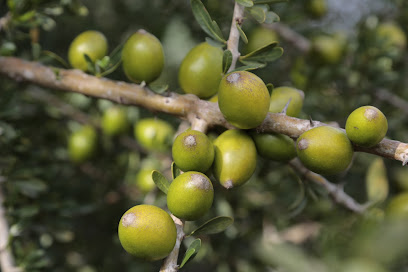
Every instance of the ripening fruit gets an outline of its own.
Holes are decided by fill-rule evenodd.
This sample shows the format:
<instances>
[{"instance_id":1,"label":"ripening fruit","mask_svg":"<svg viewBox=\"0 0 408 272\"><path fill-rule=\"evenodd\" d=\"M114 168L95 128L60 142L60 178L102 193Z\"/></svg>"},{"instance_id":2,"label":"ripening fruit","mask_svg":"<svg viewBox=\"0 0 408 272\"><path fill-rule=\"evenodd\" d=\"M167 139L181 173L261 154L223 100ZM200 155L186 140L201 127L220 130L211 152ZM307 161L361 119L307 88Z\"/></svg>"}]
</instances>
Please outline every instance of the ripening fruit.
<instances>
[{"instance_id":1,"label":"ripening fruit","mask_svg":"<svg viewBox=\"0 0 408 272\"><path fill-rule=\"evenodd\" d=\"M69 156L72 161L77 163L81 163L91 158L96 148L97 138L97 134L94 128L87 126L83 126L82 128L76 131L70 135L68 144L68 148Z\"/></svg>"},{"instance_id":2,"label":"ripening fruit","mask_svg":"<svg viewBox=\"0 0 408 272\"><path fill-rule=\"evenodd\" d=\"M228 130L223 133L214 141L215 153L213 168L213 173L215 177L221 184L223 186L228 189L242 185L247 182L254 172L256 167L256 159L257 154L255 145L252 139L244 131L238 130Z\"/></svg>"},{"instance_id":3,"label":"ripening fruit","mask_svg":"<svg viewBox=\"0 0 408 272\"><path fill-rule=\"evenodd\" d=\"M139 189L144 193L147 193L154 189L156 186L152 178L152 171L155 169L147 168L142 168L144 169L140 169L138 173L136 175L136 184Z\"/></svg>"},{"instance_id":4,"label":"ripening fruit","mask_svg":"<svg viewBox=\"0 0 408 272\"><path fill-rule=\"evenodd\" d=\"M203 133L199 131L193 130L188 130L178 135L174 141L172 148L172 154L175 164L183 171L193 171L206 172L211 166L213 162L214 158L214 148L212 143L208 137Z\"/></svg>"},{"instance_id":5,"label":"ripening fruit","mask_svg":"<svg viewBox=\"0 0 408 272\"><path fill-rule=\"evenodd\" d=\"M108 46L107 40L105 36L101 32L95 31L85 31L80 34L74 39L70 45L68 52L68 58L69 62L73 68L79 69L83 71L87 71L88 64L84 56L85 53L90 57L92 61L97 61L95 60L101 59L107 54Z\"/></svg>"},{"instance_id":6,"label":"ripening fruit","mask_svg":"<svg viewBox=\"0 0 408 272\"><path fill-rule=\"evenodd\" d=\"M128 39L125 44L122 51L122 61L123 69L128 79L134 82L139 83L143 81L150 83L159 77L164 67L164 52L160 41L153 35L143 30L139 30Z\"/></svg>"},{"instance_id":7,"label":"ripening fruit","mask_svg":"<svg viewBox=\"0 0 408 272\"><path fill-rule=\"evenodd\" d=\"M299 158L306 167L312 171L320 174L331 175L339 173L345 170L351 162L353 155L353 147L346 134L340 129L328 126L319 126L311 129L303 133L297 140L296 144L297 154Z\"/></svg>"},{"instance_id":8,"label":"ripening fruit","mask_svg":"<svg viewBox=\"0 0 408 272\"><path fill-rule=\"evenodd\" d=\"M254 128L262 123L268 113L270 101L270 96L267 88L262 80L254 74L246 71L237 71L225 75L221 81L219 87L218 100L219 108L228 122L240 129L249 129Z\"/></svg>"},{"instance_id":9,"label":"ripening fruit","mask_svg":"<svg viewBox=\"0 0 408 272\"><path fill-rule=\"evenodd\" d=\"M171 252L175 245L177 234L176 226L169 214L163 210L155 206L149 205L137 205L126 211L119 222L118 233L120 242L123 248L130 254L139 258L151 261L165 258Z\"/></svg>"},{"instance_id":10,"label":"ripening fruit","mask_svg":"<svg viewBox=\"0 0 408 272\"><path fill-rule=\"evenodd\" d=\"M328 64L334 64L339 63L343 55L344 47L344 42L339 38L328 36L323 36L323 35L314 38L312 42L312 51L314 54L316 59L321 62Z\"/></svg>"},{"instance_id":11,"label":"ripening fruit","mask_svg":"<svg viewBox=\"0 0 408 272\"><path fill-rule=\"evenodd\" d=\"M347 119L345 128L346 128L347 135L352 142L358 145L365 147L371 147L377 144L384 138L386 134L388 129L388 125L387 120L383 113L375 107L371 106L364 106L355 110L351 113Z\"/></svg>"},{"instance_id":12,"label":"ripening fruit","mask_svg":"<svg viewBox=\"0 0 408 272\"><path fill-rule=\"evenodd\" d=\"M286 115L294 117L298 117L302 108L303 104L304 95L303 91L290 87L285 87L281 86L283 87L274 88L272 92L270 101L269 112L277 113L282 111L290 99L290 102L286 112Z\"/></svg>"},{"instance_id":13,"label":"ripening fruit","mask_svg":"<svg viewBox=\"0 0 408 272\"><path fill-rule=\"evenodd\" d=\"M400 219L407 219L408 217L408 193L404 192L397 195L392 198L388 205L386 209L386 215L391 218Z\"/></svg>"},{"instance_id":14,"label":"ripening fruit","mask_svg":"<svg viewBox=\"0 0 408 272\"><path fill-rule=\"evenodd\" d=\"M221 48L213 46L205 42L194 47L186 56L181 64L178 77L180 85L184 92L197 95L200 98L208 98L214 95L218 90L218 86L222 77L222 66L223 52Z\"/></svg>"},{"instance_id":15,"label":"ripening fruit","mask_svg":"<svg viewBox=\"0 0 408 272\"><path fill-rule=\"evenodd\" d=\"M135 124L134 129L134 134L136 139L140 145L149 150L156 151L161 151L163 152L168 150L171 144L173 139L174 131L173 127L168 123L162 120L154 118L147 118L141 120Z\"/></svg>"},{"instance_id":16,"label":"ripening fruit","mask_svg":"<svg viewBox=\"0 0 408 272\"><path fill-rule=\"evenodd\" d=\"M109 108L104 112L101 125L103 132L111 136L113 136L121 134L125 132L129 127L129 123L125 109L121 107L117 106L114 106Z\"/></svg>"},{"instance_id":17,"label":"ripening fruit","mask_svg":"<svg viewBox=\"0 0 408 272\"><path fill-rule=\"evenodd\" d=\"M258 154L263 157L269 159L277 161L281 161L283 162L288 161L296 157L296 150L294 141L289 137L285 135L276 133L263 134L253 133L252 137L255 143Z\"/></svg>"},{"instance_id":18,"label":"ripening fruit","mask_svg":"<svg viewBox=\"0 0 408 272\"><path fill-rule=\"evenodd\" d=\"M278 40L278 36L274 30L263 27L258 27L253 30L252 30L248 36L248 42L246 45L245 52L248 53L252 52L269 44L273 42L277 42Z\"/></svg>"},{"instance_id":19,"label":"ripening fruit","mask_svg":"<svg viewBox=\"0 0 408 272\"><path fill-rule=\"evenodd\" d=\"M319 18L323 16L327 13L327 5L326 0L308 0L306 3L306 9L312 17L317 18Z\"/></svg>"},{"instance_id":20,"label":"ripening fruit","mask_svg":"<svg viewBox=\"0 0 408 272\"><path fill-rule=\"evenodd\" d=\"M199 172L190 171L182 174L175 178L170 185L167 195L167 205L171 213L177 217L189 221L194 221L206 214L212 205L214 194L212 183L207 176Z\"/></svg>"},{"instance_id":21,"label":"ripening fruit","mask_svg":"<svg viewBox=\"0 0 408 272\"><path fill-rule=\"evenodd\" d=\"M378 25L376 32L378 41L383 44L384 48L395 47L399 49L404 49L406 46L407 41L405 33L401 28L401 27L396 24L392 22L389 22Z\"/></svg>"}]
</instances>

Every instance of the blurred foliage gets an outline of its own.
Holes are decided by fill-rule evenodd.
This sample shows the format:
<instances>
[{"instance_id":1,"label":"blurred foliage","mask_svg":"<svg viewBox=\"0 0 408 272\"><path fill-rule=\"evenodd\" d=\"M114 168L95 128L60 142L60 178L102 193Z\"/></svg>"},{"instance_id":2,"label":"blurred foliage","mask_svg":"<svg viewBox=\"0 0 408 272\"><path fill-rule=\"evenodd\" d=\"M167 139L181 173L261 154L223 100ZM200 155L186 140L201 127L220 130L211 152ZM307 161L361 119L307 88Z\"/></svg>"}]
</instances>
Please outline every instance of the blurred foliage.
<instances>
[{"instance_id":1,"label":"blurred foliage","mask_svg":"<svg viewBox=\"0 0 408 272\"><path fill-rule=\"evenodd\" d=\"M81 95L45 90L32 85L0 78L0 179L6 198L7 217L10 223L10 244L18 264L27 271L159 271L160 262L147 263L134 259L121 248L117 235L117 226L121 216L129 207L145 202L165 207L165 195L157 189L146 194L136 186L136 175L140 169L153 168L171 178L171 160L169 152L146 152L134 139L130 128L124 136L110 137L101 132L99 123L104 111L111 106L110 102ZM390 182L388 199L373 206L363 215L357 215L336 204L321 187L305 180L286 165L259 158L256 173L245 186L228 192L214 181L215 201L210 213L196 222L187 222L186 234L214 216L232 216L235 223L224 232L210 236L201 234L201 248L196 257L184 267L184 271L248 272L253 271L337 271L356 262L387 271L408 271L407 221L387 218L383 210L393 196L407 189L408 173L395 161L385 160L380 182ZM408 143L408 131L406 110L396 107L391 100L379 95L379 90L384 90L407 101L407 49L396 47L377 37L376 30L381 23L392 21L408 33L408 3L402 0L346 1L327 0L327 14L317 17L307 12L301 0L273 4L270 11L279 15L280 21L310 40L320 35L336 37L344 43L342 57L338 63L323 63L313 54L302 53L293 44L278 37L279 44L284 50L283 57L255 72L266 82L277 86L293 86L306 92L302 116L326 122L337 121L343 128L348 115L357 107L370 104L377 107L387 116L389 125L387 137ZM168 85L171 91L181 92L177 80L178 65L192 47L205 39L205 34L195 20L188 1L91 0L9 0L0 2L0 14L3 19L0 35L0 54L17 56L59 66L59 62L42 51L48 50L66 59L67 50L73 38L84 30L93 29L103 32L108 39L110 53L141 27L154 34L162 41L166 57L166 67L156 86ZM362 204L367 201L365 178L375 159L373 155L356 153L352 167L346 173L328 178L333 182L344 185L346 192ZM69 161L67 146L69 135L80 128L82 122L98 128L97 152L88 162L74 164ZM231 22L233 1L205 0L204 4L226 38ZM165 115L152 113L129 105L125 110L133 124L145 117L156 117L169 121L176 129L180 121ZM242 29L247 34L259 26L249 15ZM120 66L108 77L119 80L127 80ZM197 237L189 237L184 240L180 260L187 248ZM221 133L220 128L209 135Z\"/></svg>"}]
</instances>

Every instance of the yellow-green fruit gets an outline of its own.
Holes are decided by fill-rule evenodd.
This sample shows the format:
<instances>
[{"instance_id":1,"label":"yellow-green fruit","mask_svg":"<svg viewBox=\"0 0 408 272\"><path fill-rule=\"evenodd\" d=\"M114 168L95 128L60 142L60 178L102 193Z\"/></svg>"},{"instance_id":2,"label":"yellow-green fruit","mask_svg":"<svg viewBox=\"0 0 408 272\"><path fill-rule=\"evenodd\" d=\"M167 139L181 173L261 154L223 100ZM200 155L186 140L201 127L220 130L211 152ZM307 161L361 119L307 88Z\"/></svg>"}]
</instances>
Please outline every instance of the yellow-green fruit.
<instances>
[{"instance_id":1,"label":"yellow-green fruit","mask_svg":"<svg viewBox=\"0 0 408 272\"><path fill-rule=\"evenodd\" d=\"M211 166L213 162L214 158L214 149L213 144L207 136L203 133L199 131L192 130L188 130L178 135L174 141L172 148L172 154L175 164L183 171L193 171L206 172Z\"/></svg>"},{"instance_id":2,"label":"yellow-green fruit","mask_svg":"<svg viewBox=\"0 0 408 272\"><path fill-rule=\"evenodd\" d=\"M326 0L308 0L306 3L306 9L310 14L312 16L316 18L319 18L323 16L327 13L327 5Z\"/></svg>"},{"instance_id":3,"label":"yellow-green fruit","mask_svg":"<svg viewBox=\"0 0 408 272\"><path fill-rule=\"evenodd\" d=\"M208 101L216 103L218 103L218 94L217 94L213 96L209 99L208 100Z\"/></svg>"},{"instance_id":4,"label":"yellow-green fruit","mask_svg":"<svg viewBox=\"0 0 408 272\"><path fill-rule=\"evenodd\" d=\"M222 77L222 66L223 52L221 48L213 46L205 42L194 47L186 56L181 64L178 77L180 86L186 94L187 93L194 94L201 98L208 98L214 95L218 90L218 86Z\"/></svg>"},{"instance_id":5,"label":"yellow-green fruit","mask_svg":"<svg viewBox=\"0 0 408 272\"><path fill-rule=\"evenodd\" d=\"M274 30L263 27L258 27L253 30L252 30L248 36L248 42L246 45L245 52L249 53L254 51L267 45L273 42L277 42L278 40L278 36Z\"/></svg>"},{"instance_id":6,"label":"yellow-green fruit","mask_svg":"<svg viewBox=\"0 0 408 272\"><path fill-rule=\"evenodd\" d=\"M407 41L405 33L401 28L401 27L394 23L390 22L386 23L383 23L379 25L376 31L378 39L383 45L385 48L388 47L396 47L400 49L404 49L406 46Z\"/></svg>"},{"instance_id":7,"label":"yellow-green fruit","mask_svg":"<svg viewBox=\"0 0 408 272\"><path fill-rule=\"evenodd\" d=\"M173 140L174 130L172 126L168 123L162 120L154 118L147 118L141 120L135 124L134 129L134 134L136 139L140 145L149 150L154 151L159 151L163 152L168 150Z\"/></svg>"},{"instance_id":8,"label":"yellow-green fruit","mask_svg":"<svg viewBox=\"0 0 408 272\"><path fill-rule=\"evenodd\" d=\"M346 128L347 135L352 142L358 145L365 147L371 147L377 144L384 138L386 134L388 129L388 125L387 120L383 113L375 107L371 106L364 106L355 110L351 113L347 119L345 128Z\"/></svg>"},{"instance_id":9,"label":"yellow-green fruit","mask_svg":"<svg viewBox=\"0 0 408 272\"><path fill-rule=\"evenodd\" d=\"M240 129L251 129L261 124L268 113L270 101L270 96L267 88L262 80L254 74L246 71L237 71L225 75L221 81L219 87L218 99L219 108L228 122Z\"/></svg>"},{"instance_id":10,"label":"yellow-green fruit","mask_svg":"<svg viewBox=\"0 0 408 272\"><path fill-rule=\"evenodd\" d=\"M255 145L252 139L244 131L236 130L228 130L223 133L214 141L215 153L213 168L213 173L215 177L221 184L223 186L228 189L242 185L249 180L256 168L256 159L257 154Z\"/></svg>"},{"instance_id":11,"label":"yellow-green fruit","mask_svg":"<svg viewBox=\"0 0 408 272\"><path fill-rule=\"evenodd\" d=\"M128 39L125 44L122 51L122 61L123 69L128 79L134 82L139 83L143 81L150 83L159 77L163 69L164 63L164 52L160 41L153 35L143 30L139 30Z\"/></svg>"},{"instance_id":12,"label":"yellow-green fruit","mask_svg":"<svg viewBox=\"0 0 408 272\"><path fill-rule=\"evenodd\" d=\"M288 161L296 157L296 150L294 142L291 138L285 135L276 133L264 134L253 133L252 137L255 143L258 154L265 158L277 161Z\"/></svg>"},{"instance_id":13,"label":"yellow-green fruit","mask_svg":"<svg viewBox=\"0 0 408 272\"><path fill-rule=\"evenodd\" d=\"M136 184L140 190L144 193L151 192L149 191L153 190L156 186L152 178L152 171L155 169L145 168L145 169L138 170L140 171L136 174Z\"/></svg>"},{"instance_id":14,"label":"yellow-green fruit","mask_svg":"<svg viewBox=\"0 0 408 272\"><path fill-rule=\"evenodd\" d=\"M400 219L407 219L408 217L408 194L407 192L399 194L393 197L389 203L386 209L386 215L391 218Z\"/></svg>"},{"instance_id":15,"label":"yellow-green fruit","mask_svg":"<svg viewBox=\"0 0 408 272\"><path fill-rule=\"evenodd\" d=\"M83 162L89 159L93 154L96 148L97 140L97 133L91 126L85 126L80 129L76 131L69 137L68 148L69 155L70 159L74 162L79 163Z\"/></svg>"},{"instance_id":16,"label":"yellow-green fruit","mask_svg":"<svg viewBox=\"0 0 408 272\"><path fill-rule=\"evenodd\" d=\"M342 264L342 269L341 267L340 272L386 272L386 271L380 264L368 259L356 258L347 261Z\"/></svg>"},{"instance_id":17,"label":"yellow-green fruit","mask_svg":"<svg viewBox=\"0 0 408 272\"><path fill-rule=\"evenodd\" d=\"M102 124L101 124L103 132L105 133L112 136L121 134L125 132L129 127L129 123L125 109L117 106L115 106L108 108L104 113L102 119Z\"/></svg>"},{"instance_id":18,"label":"yellow-green fruit","mask_svg":"<svg viewBox=\"0 0 408 272\"><path fill-rule=\"evenodd\" d=\"M273 112L276 113L281 112L289 101L290 99L290 102L286 112L286 115L294 117L298 116L302 108L303 104L304 95L303 91L290 87L285 87L284 86L273 89L270 101L269 112Z\"/></svg>"},{"instance_id":19,"label":"yellow-green fruit","mask_svg":"<svg viewBox=\"0 0 408 272\"><path fill-rule=\"evenodd\" d=\"M177 235L177 231L174 222L168 213L158 207L150 205L137 205L125 212L119 223L118 231L119 239L123 248L130 254L139 258L151 261L165 258L171 252L175 245Z\"/></svg>"},{"instance_id":20,"label":"yellow-green fruit","mask_svg":"<svg viewBox=\"0 0 408 272\"><path fill-rule=\"evenodd\" d=\"M338 63L341 59L343 55L344 45L344 41L335 37L325 36L319 36L314 38L312 42L312 50L316 57L318 61L329 64L334 64Z\"/></svg>"},{"instance_id":21,"label":"yellow-green fruit","mask_svg":"<svg viewBox=\"0 0 408 272\"><path fill-rule=\"evenodd\" d=\"M102 58L107 54L108 46L107 40L104 35L100 32L96 31L85 31L78 35L72 42L69 48L68 55L68 59L72 67L81 70L86 71L88 66L87 62L84 56L84 53L88 55L92 61L95 61Z\"/></svg>"},{"instance_id":22,"label":"yellow-green fruit","mask_svg":"<svg viewBox=\"0 0 408 272\"><path fill-rule=\"evenodd\" d=\"M177 217L189 221L194 221L206 214L212 205L214 194L212 183L207 176L199 172L190 171L182 174L175 178L170 185L167 195L167 205L171 213Z\"/></svg>"},{"instance_id":23,"label":"yellow-green fruit","mask_svg":"<svg viewBox=\"0 0 408 272\"><path fill-rule=\"evenodd\" d=\"M353 155L353 148L346 134L341 130L337 128L326 126L319 126L311 129L303 133L298 139L296 144L297 154L299 158L306 167L312 171L321 174L332 175L343 171L350 165Z\"/></svg>"}]
</instances>

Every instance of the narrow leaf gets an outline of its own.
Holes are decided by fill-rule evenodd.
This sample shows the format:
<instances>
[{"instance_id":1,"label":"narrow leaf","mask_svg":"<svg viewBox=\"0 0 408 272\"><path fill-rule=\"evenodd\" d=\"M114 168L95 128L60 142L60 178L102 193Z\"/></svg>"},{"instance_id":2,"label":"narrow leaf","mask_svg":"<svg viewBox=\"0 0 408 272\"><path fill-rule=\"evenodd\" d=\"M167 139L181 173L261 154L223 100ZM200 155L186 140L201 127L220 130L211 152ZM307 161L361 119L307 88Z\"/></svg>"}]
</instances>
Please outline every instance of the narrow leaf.
<instances>
[{"instance_id":1,"label":"narrow leaf","mask_svg":"<svg viewBox=\"0 0 408 272\"><path fill-rule=\"evenodd\" d=\"M376 158L370 165L366 174L366 184L367 196L368 200L374 202L379 203L377 202L382 202L387 198L389 190L388 180L386 172L386 168L384 162L382 158Z\"/></svg>"},{"instance_id":2,"label":"narrow leaf","mask_svg":"<svg viewBox=\"0 0 408 272\"><path fill-rule=\"evenodd\" d=\"M190 233L189 236L194 235L211 234L215 234L223 231L229 227L233 222L233 218L225 216L221 216L213 218L206 222L195 230Z\"/></svg>"},{"instance_id":3,"label":"narrow leaf","mask_svg":"<svg viewBox=\"0 0 408 272\"><path fill-rule=\"evenodd\" d=\"M173 161L171 165L171 169L172 175L173 180L177 177L182 173L181 169L176 165L174 161Z\"/></svg>"},{"instance_id":4,"label":"narrow leaf","mask_svg":"<svg viewBox=\"0 0 408 272\"><path fill-rule=\"evenodd\" d=\"M256 54L249 57L244 56L243 58L242 56L242 60L246 61L265 62L271 62L281 57L283 53L283 48L279 47L278 47L273 48L273 49Z\"/></svg>"},{"instance_id":5,"label":"narrow leaf","mask_svg":"<svg viewBox=\"0 0 408 272\"><path fill-rule=\"evenodd\" d=\"M245 60L245 59L253 56L256 55L266 52L276 47L278 43L275 41L274 41L259 48L254 51L251 52L245 55L240 57L241 60Z\"/></svg>"},{"instance_id":6,"label":"narrow leaf","mask_svg":"<svg viewBox=\"0 0 408 272\"><path fill-rule=\"evenodd\" d=\"M240 34L240 36L244 43L246 44L248 43L248 39L245 33L242 29L238 23L236 23L236 26Z\"/></svg>"},{"instance_id":7,"label":"narrow leaf","mask_svg":"<svg viewBox=\"0 0 408 272\"><path fill-rule=\"evenodd\" d=\"M247 71L254 70L258 69L263 68L266 66L266 63L256 62L246 61L240 60L241 63L245 65L243 66L241 66L233 70L236 71Z\"/></svg>"},{"instance_id":8,"label":"narrow leaf","mask_svg":"<svg viewBox=\"0 0 408 272\"><path fill-rule=\"evenodd\" d=\"M180 268L182 268L186 263L194 258L197 254L201 247L201 239L195 239L190 245L186 251L186 252L180 265Z\"/></svg>"},{"instance_id":9,"label":"narrow leaf","mask_svg":"<svg viewBox=\"0 0 408 272\"><path fill-rule=\"evenodd\" d=\"M237 3L245 7L252 7L254 4L252 0L235 0Z\"/></svg>"},{"instance_id":10,"label":"narrow leaf","mask_svg":"<svg viewBox=\"0 0 408 272\"><path fill-rule=\"evenodd\" d=\"M279 22L280 21L280 17L274 12L272 11L268 11L266 14L266 18L265 23L267 24L271 24L275 22Z\"/></svg>"},{"instance_id":11,"label":"narrow leaf","mask_svg":"<svg viewBox=\"0 0 408 272\"><path fill-rule=\"evenodd\" d=\"M89 56L90 55L84 54L83 55L87 63L87 69L90 73L95 74L96 71L94 62L92 60Z\"/></svg>"},{"instance_id":12,"label":"narrow leaf","mask_svg":"<svg viewBox=\"0 0 408 272\"><path fill-rule=\"evenodd\" d=\"M249 9L249 12L252 17L261 24L265 22L266 18L266 12L262 7L258 6L253 6L253 7Z\"/></svg>"},{"instance_id":13,"label":"narrow leaf","mask_svg":"<svg viewBox=\"0 0 408 272\"><path fill-rule=\"evenodd\" d=\"M274 85L272 83L268 83L267 85L266 83L266 86L268 90L270 95L271 95L274 88Z\"/></svg>"},{"instance_id":14,"label":"narrow leaf","mask_svg":"<svg viewBox=\"0 0 408 272\"><path fill-rule=\"evenodd\" d=\"M207 43L215 47L223 48L224 46L224 44L209 37L206 37L205 40Z\"/></svg>"},{"instance_id":15,"label":"narrow leaf","mask_svg":"<svg viewBox=\"0 0 408 272\"><path fill-rule=\"evenodd\" d=\"M155 170L153 170L152 173L152 178L154 182L159 189L166 194L167 194L168 190L170 186L170 182L164 177L164 175L159 172Z\"/></svg>"},{"instance_id":16,"label":"narrow leaf","mask_svg":"<svg viewBox=\"0 0 408 272\"><path fill-rule=\"evenodd\" d=\"M150 89L154 92L160 94L164 93L169 88L168 84L150 84L148 85L149 89Z\"/></svg>"},{"instance_id":17,"label":"narrow leaf","mask_svg":"<svg viewBox=\"0 0 408 272\"><path fill-rule=\"evenodd\" d=\"M196 20L199 24L205 33L206 33L211 37L216 40L223 43L226 43L226 41L223 37L222 33L217 23L211 19L211 18L208 12L205 7L200 0L191 0L191 5L194 16Z\"/></svg>"},{"instance_id":18,"label":"narrow leaf","mask_svg":"<svg viewBox=\"0 0 408 272\"><path fill-rule=\"evenodd\" d=\"M223 56L223 73L226 74L231 66L233 57L231 51L227 49L227 50L224 51Z\"/></svg>"},{"instance_id":19,"label":"narrow leaf","mask_svg":"<svg viewBox=\"0 0 408 272\"><path fill-rule=\"evenodd\" d=\"M63 58L59 56L55 53L51 51L45 50L43 52L42 50L42 55L44 55L51 58L52 59L60 63L65 68L69 68L70 66Z\"/></svg>"}]
</instances>

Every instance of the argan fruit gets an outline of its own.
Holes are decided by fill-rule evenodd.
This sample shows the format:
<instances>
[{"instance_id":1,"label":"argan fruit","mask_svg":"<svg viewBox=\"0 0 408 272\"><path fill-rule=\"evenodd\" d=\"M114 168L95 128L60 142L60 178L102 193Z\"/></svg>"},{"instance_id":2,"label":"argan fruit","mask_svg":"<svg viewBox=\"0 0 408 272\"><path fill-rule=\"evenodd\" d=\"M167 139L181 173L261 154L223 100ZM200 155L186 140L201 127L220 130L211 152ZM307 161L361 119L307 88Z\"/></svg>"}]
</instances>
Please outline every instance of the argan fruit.
<instances>
[{"instance_id":1,"label":"argan fruit","mask_svg":"<svg viewBox=\"0 0 408 272\"><path fill-rule=\"evenodd\" d=\"M303 104L304 95L303 91L290 87L281 86L283 87L278 87L273 89L270 100L269 112L277 113L282 111L289 101L289 105L286 112L286 115L294 117L298 117L301 111Z\"/></svg>"},{"instance_id":2,"label":"argan fruit","mask_svg":"<svg viewBox=\"0 0 408 272\"><path fill-rule=\"evenodd\" d=\"M293 159L297 155L294 141L289 137L285 135L276 133L253 133L252 137L255 143L258 154L263 157L272 160L285 162Z\"/></svg>"},{"instance_id":3,"label":"argan fruit","mask_svg":"<svg viewBox=\"0 0 408 272\"><path fill-rule=\"evenodd\" d=\"M165 152L169 149L173 139L174 133L174 129L170 124L165 121L159 119L153 118L147 118L141 120L135 124L134 129L134 133L135 137L139 144L148 150Z\"/></svg>"}]
</instances>

